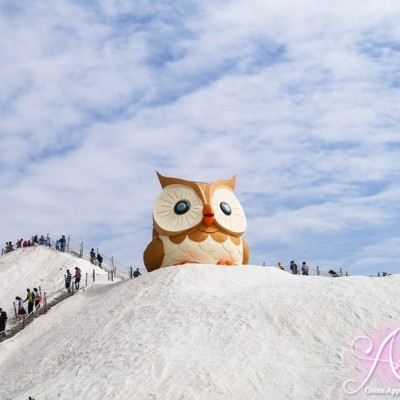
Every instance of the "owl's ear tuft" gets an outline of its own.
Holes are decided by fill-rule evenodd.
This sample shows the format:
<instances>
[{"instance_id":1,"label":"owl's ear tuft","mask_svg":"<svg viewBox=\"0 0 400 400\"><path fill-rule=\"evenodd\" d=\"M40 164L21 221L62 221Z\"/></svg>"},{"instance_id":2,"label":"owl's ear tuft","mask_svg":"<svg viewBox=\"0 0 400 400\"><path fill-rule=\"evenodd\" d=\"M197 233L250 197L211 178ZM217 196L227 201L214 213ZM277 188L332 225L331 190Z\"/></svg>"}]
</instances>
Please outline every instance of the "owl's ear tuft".
<instances>
[{"instance_id":1,"label":"owl's ear tuft","mask_svg":"<svg viewBox=\"0 0 400 400\"><path fill-rule=\"evenodd\" d=\"M236 181L236 174L230 179L229 183L229 187L233 190L235 189Z\"/></svg>"},{"instance_id":2,"label":"owl's ear tuft","mask_svg":"<svg viewBox=\"0 0 400 400\"><path fill-rule=\"evenodd\" d=\"M168 178L163 176L157 171L156 172L157 175L162 188L163 188L168 185Z\"/></svg>"}]
</instances>

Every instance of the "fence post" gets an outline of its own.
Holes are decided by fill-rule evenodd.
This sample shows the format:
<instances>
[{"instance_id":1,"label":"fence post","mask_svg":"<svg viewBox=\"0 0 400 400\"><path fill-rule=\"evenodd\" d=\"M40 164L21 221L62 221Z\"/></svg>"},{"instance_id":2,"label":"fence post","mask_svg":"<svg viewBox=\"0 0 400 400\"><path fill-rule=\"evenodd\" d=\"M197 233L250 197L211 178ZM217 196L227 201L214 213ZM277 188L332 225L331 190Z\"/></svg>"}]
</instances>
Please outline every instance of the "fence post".
<instances>
[{"instance_id":1,"label":"fence post","mask_svg":"<svg viewBox=\"0 0 400 400\"><path fill-rule=\"evenodd\" d=\"M346 277L347 276L349 276L348 273L347 269L345 272Z\"/></svg>"},{"instance_id":2,"label":"fence post","mask_svg":"<svg viewBox=\"0 0 400 400\"><path fill-rule=\"evenodd\" d=\"M378 277L380 277L381 276L379 271L378 273Z\"/></svg>"},{"instance_id":3,"label":"fence post","mask_svg":"<svg viewBox=\"0 0 400 400\"><path fill-rule=\"evenodd\" d=\"M86 286L88 286L88 274L86 271Z\"/></svg>"},{"instance_id":4,"label":"fence post","mask_svg":"<svg viewBox=\"0 0 400 400\"><path fill-rule=\"evenodd\" d=\"M265 260L263 263L263 266L266 266Z\"/></svg>"},{"instance_id":5,"label":"fence post","mask_svg":"<svg viewBox=\"0 0 400 400\"><path fill-rule=\"evenodd\" d=\"M343 276L342 268L340 268L340 276Z\"/></svg>"},{"instance_id":6,"label":"fence post","mask_svg":"<svg viewBox=\"0 0 400 400\"><path fill-rule=\"evenodd\" d=\"M95 282L95 269L93 269L93 282Z\"/></svg>"},{"instance_id":7,"label":"fence post","mask_svg":"<svg viewBox=\"0 0 400 400\"><path fill-rule=\"evenodd\" d=\"M113 282L114 275L114 271L112 269L111 274L111 281Z\"/></svg>"},{"instance_id":8,"label":"fence post","mask_svg":"<svg viewBox=\"0 0 400 400\"><path fill-rule=\"evenodd\" d=\"M42 295L41 286L39 286L39 293L41 297Z\"/></svg>"},{"instance_id":9,"label":"fence post","mask_svg":"<svg viewBox=\"0 0 400 400\"><path fill-rule=\"evenodd\" d=\"M115 274L114 270L115 271L114 259L112 255L111 259L112 269Z\"/></svg>"},{"instance_id":10,"label":"fence post","mask_svg":"<svg viewBox=\"0 0 400 400\"><path fill-rule=\"evenodd\" d=\"M15 301L14 300L13 304L16 320L18 317Z\"/></svg>"},{"instance_id":11,"label":"fence post","mask_svg":"<svg viewBox=\"0 0 400 400\"><path fill-rule=\"evenodd\" d=\"M318 265L317 267L317 274L319 277L320 274L320 270Z\"/></svg>"},{"instance_id":12,"label":"fence post","mask_svg":"<svg viewBox=\"0 0 400 400\"><path fill-rule=\"evenodd\" d=\"M44 297L43 295L44 303L44 309L46 313L48 310L47 303L47 299L46 292L44 292Z\"/></svg>"},{"instance_id":13,"label":"fence post","mask_svg":"<svg viewBox=\"0 0 400 400\"><path fill-rule=\"evenodd\" d=\"M133 269L131 265L130 267L130 277L132 280L133 276Z\"/></svg>"},{"instance_id":14,"label":"fence post","mask_svg":"<svg viewBox=\"0 0 400 400\"><path fill-rule=\"evenodd\" d=\"M80 247L80 258L84 257L83 256L83 242L81 242Z\"/></svg>"}]
</instances>

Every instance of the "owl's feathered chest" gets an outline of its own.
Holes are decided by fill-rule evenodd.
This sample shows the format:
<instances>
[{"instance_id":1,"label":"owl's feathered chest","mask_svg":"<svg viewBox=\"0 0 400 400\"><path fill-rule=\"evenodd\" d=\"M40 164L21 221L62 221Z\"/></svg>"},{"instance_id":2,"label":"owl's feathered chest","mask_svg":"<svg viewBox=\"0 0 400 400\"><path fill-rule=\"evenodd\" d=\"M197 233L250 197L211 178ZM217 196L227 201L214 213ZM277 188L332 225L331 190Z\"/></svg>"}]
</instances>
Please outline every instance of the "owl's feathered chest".
<instances>
[{"instance_id":1,"label":"owl's feathered chest","mask_svg":"<svg viewBox=\"0 0 400 400\"><path fill-rule=\"evenodd\" d=\"M217 264L218 261L228 259L232 261L236 264L242 264L243 260L243 247L242 240L238 237L232 237L228 235L218 236L214 239L211 234L203 235L200 242L198 237L191 237L187 234L183 240L177 240L160 234L158 238L162 240L164 248L164 256L161 267L179 264L185 261L197 262L204 264Z\"/></svg>"}]
</instances>

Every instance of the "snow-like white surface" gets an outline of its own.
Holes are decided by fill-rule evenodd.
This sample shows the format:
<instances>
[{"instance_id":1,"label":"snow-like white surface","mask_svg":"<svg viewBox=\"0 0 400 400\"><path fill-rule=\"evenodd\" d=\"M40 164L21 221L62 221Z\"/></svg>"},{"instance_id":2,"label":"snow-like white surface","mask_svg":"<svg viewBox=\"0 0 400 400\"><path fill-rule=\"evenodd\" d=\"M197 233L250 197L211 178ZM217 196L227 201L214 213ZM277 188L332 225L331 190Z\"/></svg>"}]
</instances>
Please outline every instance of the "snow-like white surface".
<instances>
[{"instance_id":1,"label":"snow-like white surface","mask_svg":"<svg viewBox=\"0 0 400 400\"><path fill-rule=\"evenodd\" d=\"M0 305L8 314L10 318L14 313L13 306L13 302L16 296L20 296L24 301L27 293L26 289L40 288L43 294L45 291L49 300L62 292L65 287L64 277L68 268L72 274L75 275L75 267L81 268L82 273L81 286L86 286L86 272L88 275L88 285L92 284L93 269L98 282L106 282L108 278L108 273L97 266L84 259L77 258L69 254L53 250L43 246L34 246L36 247L21 248L7 254L0 258Z\"/></svg>"},{"instance_id":2,"label":"snow-like white surface","mask_svg":"<svg viewBox=\"0 0 400 400\"><path fill-rule=\"evenodd\" d=\"M302 399L330 399L365 398L365 393L357 397L346 397L342 387L344 381L355 376L357 364L349 348L356 336L373 332L400 320L400 307L398 299L399 275L380 278L358 277L328 278L313 276L294 276L274 268L253 266L233 267L198 265L186 265L161 269L136 279L118 282L111 285L95 285L69 298L38 318L17 335L0 344L1 399L25 400L32 395L36 400L71 399L227 399ZM15 266L8 265L4 256L1 260L0 275L1 302L5 302L4 291L13 295L27 285L20 283L21 276L31 276L40 265L29 261L30 254L24 255L26 262L18 261L17 252L13 264L20 264L21 271L7 275ZM57 256L51 261L46 257L46 283L50 288L51 274L48 270L54 271L54 283L68 265L60 254L51 252ZM44 256L35 251L30 255L35 259Z\"/></svg>"}]
</instances>

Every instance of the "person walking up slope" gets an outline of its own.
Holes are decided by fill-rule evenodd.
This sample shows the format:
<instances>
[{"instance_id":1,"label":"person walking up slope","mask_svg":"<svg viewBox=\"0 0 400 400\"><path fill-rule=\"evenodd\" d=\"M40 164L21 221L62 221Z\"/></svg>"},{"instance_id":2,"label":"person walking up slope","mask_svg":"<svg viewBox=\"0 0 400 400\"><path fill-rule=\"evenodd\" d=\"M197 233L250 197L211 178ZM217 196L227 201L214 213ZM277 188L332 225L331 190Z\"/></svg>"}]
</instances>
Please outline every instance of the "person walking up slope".
<instances>
[{"instance_id":1,"label":"person walking up slope","mask_svg":"<svg viewBox=\"0 0 400 400\"><path fill-rule=\"evenodd\" d=\"M27 296L25 300L23 302L29 301L28 302L28 314L31 314L33 311L34 306L35 302L35 295L33 292L32 293L28 287L27 292Z\"/></svg>"},{"instance_id":2,"label":"person walking up slope","mask_svg":"<svg viewBox=\"0 0 400 400\"><path fill-rule=\"evenodd\" d=\"M96 253L93 247L90 252L90 262L93 264L95 264L96 257Z\"/></svg>"},{"instance_id":3,"label":"person walking up slope","mask_svg":"<svg viewBox=\"0 0 400 400\"><path fill-rule=\"evenodd\" d=\"M69 269L68 268L65 276L65 288L66 288L68 293L70 293L71 289L70 288L72 276L72 274L71 274Z\"/></svg>"},{"instance_id":4,"label":"person walking up slope","mask_svg":"<svg viewBox=\"0 0 400 400\"><path fill-rule=\"evenodd\" d=\"M75 275L72 277L75 278L75 289L78 290L79 288L81 277L81 270L77 267L75 267Z\"/></svg>"},{"instance_id":5,"label":"person walking up slope","mask_svg":"<svg viewBox=\"0 0 400 400\"><path fill-rule=\"evenodd\" d=\"M8 318L7 319L7 314L1 307L0 310L0 337L5 337L5 333L6 325Z\"/></svg>"},{"instance_id":6,"label":"person walking up slope","mask_svg":"<svg viewBox=\"0 0 400 400\"><path fill-rule=\"evenodd\" d=\"M38 289L36 288L33 289L33 290L35 297L35 308L37 311L39 307L40 309L40 305L42 301L42 298L40 294Z\"/></svg>"},{"instance_id":7,"label":"person walking up slope","mask_svg":"<svg viewBox=\"0 0 400 400\"><path fill-rule=\"evenodd\" d=\"M26 315L26 311L23 306L23 302L21 298L18 296L14 299L18 301L18 320L21 321L22 321L24 315Z\"/></svg>"}]
</instances>

